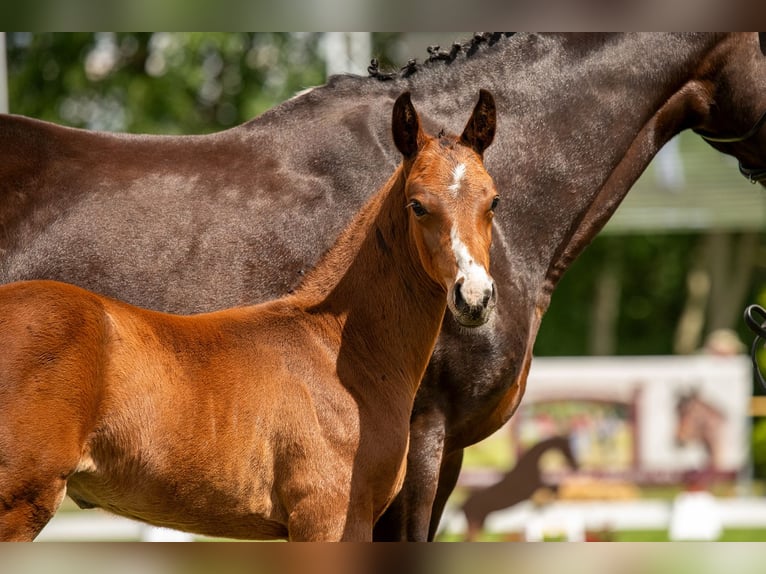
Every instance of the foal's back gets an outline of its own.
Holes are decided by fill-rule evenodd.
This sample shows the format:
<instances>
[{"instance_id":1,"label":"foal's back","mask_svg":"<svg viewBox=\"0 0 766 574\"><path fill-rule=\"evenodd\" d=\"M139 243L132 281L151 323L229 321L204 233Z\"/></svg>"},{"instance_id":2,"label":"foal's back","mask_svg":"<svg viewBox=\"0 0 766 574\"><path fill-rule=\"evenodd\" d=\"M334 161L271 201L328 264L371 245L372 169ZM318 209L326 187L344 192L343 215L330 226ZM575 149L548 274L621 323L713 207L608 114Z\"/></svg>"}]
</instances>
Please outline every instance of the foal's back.
<instances>
[{"instance_id":1,"label":"foal's back","mask_svg":"<svg viewBox=\"0 0 766 574\"><path fill-rule=\"evenodd\" d=\"M309 364L313 370L321 368L321 359L311 357L309 351L317 336L309 315L290 298L257 305L190 316L175 315L139 308L65 283L43 280L0 285L0 379L3 383L0 392L27 395L39 401L42 386L59 401L81 396L88 404L72 406L106 409L119 398L122 406L131 403L126 395L136 395L136 402L160 389L171 409L179 410L186 397L193 397L195 404L184 416L197 419L206 399L215 400L216 418L228 419L234 407L229 396L246 397L257 391L260 402L268 401L271 392L278 398L268 366L284 369L286 363ZM14 386L16 380L27 380L26 386ZM299 348L305 352L300 356L288 352ZM40 377L29 377L36 370L40 371Z\"/></svg>"}]
</instances>

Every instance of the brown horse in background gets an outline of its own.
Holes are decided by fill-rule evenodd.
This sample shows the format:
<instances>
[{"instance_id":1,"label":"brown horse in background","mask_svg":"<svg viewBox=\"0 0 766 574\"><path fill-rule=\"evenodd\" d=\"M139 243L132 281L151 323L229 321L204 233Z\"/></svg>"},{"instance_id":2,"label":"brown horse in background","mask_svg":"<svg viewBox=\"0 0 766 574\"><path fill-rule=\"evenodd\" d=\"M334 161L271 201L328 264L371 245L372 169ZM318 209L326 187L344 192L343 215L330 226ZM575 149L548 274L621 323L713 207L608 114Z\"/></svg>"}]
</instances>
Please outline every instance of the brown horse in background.
<instances>
[{"instance_id":1,"label":"brown horse in background","mask_svg":"<svg viewBox=\"0 0 766 574\"><path fill-rule=\"evenodd\" d=\"M178 316L142 309L63 283L44 281L17 282L0 288L0 539L31 540L41 531L67 493L82 507L97 507L157 525L214 536L301 540L372 540L373 525L398 492L404 477L412 404L435 343L447 306L459 324L473 328L488 321L497 295L488 270L493 213L498 198L493 181L483 167L482 154L495 135L495 108L492 96L483 90L461 137L425 135L407 92L394 102L392 136L404 160L380 192L375 194L297 291L291 296L265 303L194 316Z\"/></svg>"},{"instance_id":2,"label":"brown horse in background","mask_svg":"<svg viewBox=\"0 0 766 574\"><path fill-rule=\"evenodd\" d=\"M466 541L476 540L484 525L487 516L493 512L511 507L530 498L540 488L546 486L556 489L556 485L548 485L543 481L540 465L540 459L547 452L554 450L561 453L572 470L577 470L579 465L572 451L569 436L555 436L536 443L520 456L515 466L506 473L498 482L470 494L461 507L467 522Z\"/></svg>"},{"instance_id":3,"label":"brown horse in background","mask_svg":"<svg viewBox=\"0 0 766 574\"><path fill-rule=\"evenodd\" d=\"M766 179L766 55L758 33L693 34L481 34L401 73L384 74L372 67L373 77L339 76L233 129L201 136L154 136L110 134L67 128L29 118L0 115L0 283L39 278L62 280L148 308L179 313L207 311L277 298L294 288L400 159L390 138L389 107L401 92L410 90L420 103L419 115L427 131L459 130L456 120L475 97L478 86L493 92L499 111L498 138L484 158L500 189L514 189L493 221L492 270L499 298L492 322L468 331L448 314L413 407L407 473L403 489L375 527L375 539L431 539L461 469L463 449L494 433L511 417L523 397L537 331L560 278L607 221L658 150L678 132L694 128L717 149L738 158L743 173L752 180Z\"/></svg>"},{"instance_id":4,"label":"brown horse in background","mask_svg":"<svg viewBox=\"0 0 766 574\"><path fill-rule=\"evenodd\" d=\"M719 409L701 397L698 390L693 389L677 397L676 406L677 422L674 433L677 446L684 446L691 443L700 443L706 454L705 471L713 473L720 468L722 447L722 430L726 422L725 414Z\"/></svg>"}]
</instances>

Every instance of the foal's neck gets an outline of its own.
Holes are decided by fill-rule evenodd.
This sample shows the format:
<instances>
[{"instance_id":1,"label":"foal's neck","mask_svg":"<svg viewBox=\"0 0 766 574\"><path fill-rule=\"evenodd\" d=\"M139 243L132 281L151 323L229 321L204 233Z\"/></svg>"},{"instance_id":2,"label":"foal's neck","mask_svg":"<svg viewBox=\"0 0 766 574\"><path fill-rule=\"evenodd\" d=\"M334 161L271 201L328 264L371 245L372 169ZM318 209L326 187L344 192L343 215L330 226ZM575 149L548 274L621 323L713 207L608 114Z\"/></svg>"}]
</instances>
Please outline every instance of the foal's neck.
<instances>
[{"instance_id":1,"label":"foal's neck","mask_svg":"<svg viewBox=\"0 0 766 574\"><path fill-rule=\"evenodd\" d=\"M423 268L410 232L404 189L406 179L405 168L400 165L384 187L368 201L334 245L323 257L295 293L296 301L311 314L329 319L328 323L337 328L338 344L356 349L362 347L362 354L381 369L395 370L418 382L430 357L446 307L446 293L443 287L432 279Z\"/></svg>"}]
</instances>

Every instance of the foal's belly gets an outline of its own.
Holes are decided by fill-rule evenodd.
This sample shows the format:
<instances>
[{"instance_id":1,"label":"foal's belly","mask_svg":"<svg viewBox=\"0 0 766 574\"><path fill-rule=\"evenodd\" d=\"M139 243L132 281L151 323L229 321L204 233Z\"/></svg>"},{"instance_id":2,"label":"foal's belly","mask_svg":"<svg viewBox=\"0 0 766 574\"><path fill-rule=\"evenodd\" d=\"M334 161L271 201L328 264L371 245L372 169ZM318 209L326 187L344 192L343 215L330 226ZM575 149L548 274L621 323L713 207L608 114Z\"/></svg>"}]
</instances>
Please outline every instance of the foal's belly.
<instances>
[{"instance_id":1,"label":"foal's belly","mask_svg":"<svg viewBox=\"0 0 766 574\"><path fill-rule=\"evenodd\" d=\"M271 539L286 538L287 531L283 523L274 519L264 510L253 508L258 506L237 493L209 491L203 495L192 492L185 492L184 484L174 483L164 484L137 479L130 485L118 486L92 473L76 473L70 477L67 486L67 494L81 508L101 508L118 515L156 525L209 536L245 539Z\"/></svg>"}]
</instances>

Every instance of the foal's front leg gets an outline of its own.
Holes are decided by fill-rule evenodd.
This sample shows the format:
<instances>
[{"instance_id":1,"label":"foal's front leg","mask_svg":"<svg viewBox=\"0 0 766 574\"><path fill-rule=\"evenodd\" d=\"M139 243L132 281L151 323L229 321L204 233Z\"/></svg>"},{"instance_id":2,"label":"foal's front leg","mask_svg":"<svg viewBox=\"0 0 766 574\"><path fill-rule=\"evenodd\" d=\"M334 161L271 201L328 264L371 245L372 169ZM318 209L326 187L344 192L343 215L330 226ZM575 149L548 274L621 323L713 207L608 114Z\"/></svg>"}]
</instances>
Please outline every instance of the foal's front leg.
<instances>
[{"instance_id":1,"label":"foal's front leg","mask_svg":"<svg viewBox=\"0 0 766 574\"><path fill-rule=\"evenodd\" d=\"M308 425L299 439L284 437L279 440L287 444L295 443L291 448L278 452L272 496L280 502L277 519L286 523L288 541L369 541L372 537L372 487L355 466L359 440L358 434L349 433L345 435L337 430L345 428L346 422L333 419L324 421L325 427Z\"/></svg>"},{"instance_id":2,"label":"foal's front leg","mask_svg":"<svg viewBox=\"0 0 766 574\"><path fill-rule=\"evenodd\" d=\"M349 493L337 496L326 494L320 498L319 494L305 499L294 505L289 513L288 524L288 540L293 541L352 541L363 542L372 540L372 515L369 509L369 504L357 501L349 501Z\"/></svg>"},{"instance_id":3,"label":"foal's front leg","mask_svg":"<svg viewBox=\"0 0 766 574\"><path fill-rule=\"evenodd\" d=\"M0 374L0 541L31 541L37 536L57 511L66 493L68 477L76 470L83 447L78 437L83 433L70 422L78 419L78 413L65 408L75 400L63 406L39 391L36 396L19 383L15 389L1 378L4 373ZM4 385L12 391L2 395ZM30 400L22 401L28 396L32 396ZM17 404L13 401L21 396Z\"/></svg>"},{"instance_id":4,"label":"foal's front leg","mask_svg":"<svg viewBox=\"0 0 766 574\"><path fill-rule=\"evenodd\" d=\"M30 469L25 476L25 469L17 469L16 475L7 467L0 474L0 541L33 541L53 516L63 500L66 489L66 480L60 477L33 477L34 469Z\"/></svg>"},{"instance_id":5,"label":"foal's front leg","mask_svg":"<svg viewBox=\"0 0 766 574\"><path fill-rule=\"evenodd\" d=\"M413 415L410 428L410 446L407 459L407 469L405 481L399 494L375 525L374 536L375 541L428 541L433 506L436 495L442 461L445 437L444 414L438 410L433 409Z\"/></svg>"}]
</instances>

